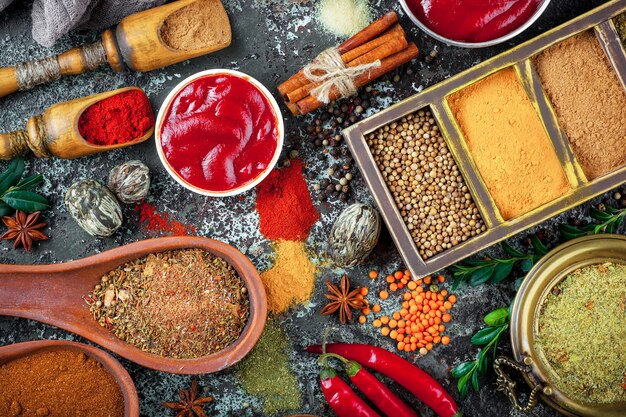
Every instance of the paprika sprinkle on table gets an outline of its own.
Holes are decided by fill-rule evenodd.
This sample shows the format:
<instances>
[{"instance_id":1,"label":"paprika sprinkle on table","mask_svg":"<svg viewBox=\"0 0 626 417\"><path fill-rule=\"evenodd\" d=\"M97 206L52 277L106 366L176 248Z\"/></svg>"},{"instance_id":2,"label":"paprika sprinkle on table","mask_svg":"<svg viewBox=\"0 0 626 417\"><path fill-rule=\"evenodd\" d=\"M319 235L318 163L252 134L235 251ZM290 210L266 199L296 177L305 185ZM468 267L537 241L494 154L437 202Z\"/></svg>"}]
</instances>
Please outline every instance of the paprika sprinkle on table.
<instances>
[{"instance_id":1,"label":"paprika sprinkle on table","mask_svg":"<svg viewBox=\"0 0 626 417\"><path fill-rule=\"evenodd\" d=\"M313 205L305 179L302 172L305 164L300 160L292 160L289 166L271 172L265 180L258 186L256 207L260 218L260 230L268 239L277 240L281 239L286 240L302 241L306 239L312 226L319 220L319 214Z\"/></svg>"},{"instance_id":2,"label":"paprika sprinkle on table","mask_svg":"<svg viewBox=\"0 0 626 417\"><path fill-rule=\"evenodd\" d=\"M175 219L167 212L161 213L157 211L154 204L145 201L135 205L133 209L139 216L139 222L152 234L166 236L178 236L195 235L197 231L196 227L190 224L183 223Z\"/></svg>"},{"instance_id":3,"label":"paprika sprinkle on table","mask_svg":"<svg viewBox=\"0 0 626 417\"><path fill-rule=\"evenodd\" d=\"M121 144L133 141L145 135L154 125L154 117L149 100L143 91L136 89L132 89L109 97L89 106L80 116L78 122L79 133L89 143L102 146Z\"/></svg>"},{"instance_id":4,"label":"paprika sprinkle on table","mask_svg":"<svg viewBox=\"0 0 626 417\"><path fill-rule=\"evenodd\" d=\"M104 369L101 363L80 352L67 349L35 353L0 365L0 416L78 416L101 417L124 417L124 400L119 386L112 375Z\"/></svg>"},{"instance_id":5,"label":"paprika sprinkle on table","mask_svg":"<svg viewBox=\"0 0 626 417\"><path fill-rule=\"evenodd\" d=\"M182 359L193 359L217 352L227 347L237 340L248 320L250 310L246 286L233 267L224 260L200 249L183 249L148 255L123 265L103 276L91 294L86 297L95 320L121 339L145 351L161 356Z\"/></svg>"},{"instance_id":6,"label":"paprika sprinkle on table","mask_svg":"<svg viewBox=\"0 0 626 417\"><path fill-rule=\"evenodd\" d=\"M280 137L279 120L273 105L263 91L247 78L228 72L209 74L191 80L176 93L163 114L163 120L159 127L160 151L170 169L175 172L176 177L192 187L211 192L227 192L246 186L267 172L275 159Z\"/></svg>"}]
</instances>

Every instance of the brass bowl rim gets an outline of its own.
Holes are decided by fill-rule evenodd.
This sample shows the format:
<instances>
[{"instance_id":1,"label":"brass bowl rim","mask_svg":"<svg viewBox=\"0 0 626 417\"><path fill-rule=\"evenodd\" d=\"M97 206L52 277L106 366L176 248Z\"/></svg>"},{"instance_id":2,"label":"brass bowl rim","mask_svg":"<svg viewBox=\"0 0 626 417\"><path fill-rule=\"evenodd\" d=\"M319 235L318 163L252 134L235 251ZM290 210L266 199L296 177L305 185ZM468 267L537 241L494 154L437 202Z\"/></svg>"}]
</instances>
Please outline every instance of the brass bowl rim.
<instances>
[{"instance_id":1,"label":"brass bowl rim","mask_svg":"<svg viewBox=\"0 0 626 417\"><path fill-rule=\"evenodd\" d=\"M549 383L550 377L540 369L549 367L535 348L534 339L534 332L538 309L545 299L545 295L566 276L574 269L578 268L583 261L587 265L602 263L609 261L620 261L626 265L626 236L613 234L604 234L580 237L558 246L547 254L530 270L519 289L511 308L510 335L513 354L514 359L520 363L530 363L532 370L528 373L523 374L526 383L530 386L540 385L548 389L540 394L543 401L551 407L566 415L573 416L603 416L610 417L624 414L612 414L623 412L624 403L603 404L581 403L568 397L558 389ZM615 256L597 256L590 250L585 251L587 257L568 263L565 259L567 254L580 249L590 249L592 248L609 250L616 247L623 247L621 254L615 249ZM537 302L530 297L538 292L542 294ZM546 268L558 268L558 273L550 273ZM607 414L596 414L601 411Z\"/></svg>"}]
</instances>

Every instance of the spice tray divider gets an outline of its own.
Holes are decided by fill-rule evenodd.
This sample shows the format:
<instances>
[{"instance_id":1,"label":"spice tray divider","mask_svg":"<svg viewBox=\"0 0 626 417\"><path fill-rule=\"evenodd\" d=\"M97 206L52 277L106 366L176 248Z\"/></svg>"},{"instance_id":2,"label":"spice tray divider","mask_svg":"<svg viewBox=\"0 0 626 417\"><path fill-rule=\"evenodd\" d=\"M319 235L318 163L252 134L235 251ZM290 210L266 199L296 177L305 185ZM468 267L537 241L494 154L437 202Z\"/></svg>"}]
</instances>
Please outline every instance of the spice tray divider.
<instances>
[{"instance_id":1,"label":"spice tray divider","mask_svg":"<svg viewBox=\"0 0 626 417\"><path fill-rule=\"evenodd\" d=\"M617 186L626 181L626 166L621 167L601 177L588 181L572 150L566 135L560 125L532 62L533 57L545 49L579 33L593 29L615 72L626 89L626 55L611 19L626 10L626 1L614 0L516 47L479 64L396 104L344 130L343 134L362 174L371 191L397 247L409 270L416 276L429 275L574 207ZM445 97L507 67L512 67L537 113L553 145L571 190L562 196L522 215L506 221L501 215L471 156L462 132L447 102ZM366 136L374 131L421 109L430 109L434 118L485 223L487 230L424 261L419 252L368 146Z\"/></svg>"}]
</instances>

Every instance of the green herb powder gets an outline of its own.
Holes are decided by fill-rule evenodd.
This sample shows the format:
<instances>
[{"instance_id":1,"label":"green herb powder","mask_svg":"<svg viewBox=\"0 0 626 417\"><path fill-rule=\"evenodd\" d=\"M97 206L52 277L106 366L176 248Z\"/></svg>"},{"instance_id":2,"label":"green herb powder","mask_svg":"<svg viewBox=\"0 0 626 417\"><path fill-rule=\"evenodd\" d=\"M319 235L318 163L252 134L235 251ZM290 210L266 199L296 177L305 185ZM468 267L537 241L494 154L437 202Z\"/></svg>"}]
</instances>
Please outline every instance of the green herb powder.
<instances>
[{"instance_id":1,"label":"green herb powder","mask_svg":"<svg viewBox=\"0 0 626 417\"><path fill-rule=\"evenodd\" d=\"M295 374L290 368L288 359L290 347L287 337L275 321L269 319L260 340L248 356L236 366L236 374L243 388L251 395L260 397L263 401L263 410L265 414L269 415L301 408L301 394Z\"/></svg>"},{"instance_id":2,"label":"green herb powder","mask_svg":"<svg viewBox=\"0 0 626 417\"><path fill-rule=\"evenodd\" d=\"M552 384L570 398L589 403L612 403L626 401L626 265L606 264L594 265L576 270L570 274L553 289L544 302L540 312L536 338L539 350L551 367Z\"/></svg>"},{"instance_id":3,"label":"green herb powder","mask_svg":"<svg viewBox=\"0 0 626 417\"><path fill-rule=\"evenodd\" d=\"M614 18L614 23L623 45L626 49L626 13L622 13L622 14Z\"/></svg>"}]
</instances>

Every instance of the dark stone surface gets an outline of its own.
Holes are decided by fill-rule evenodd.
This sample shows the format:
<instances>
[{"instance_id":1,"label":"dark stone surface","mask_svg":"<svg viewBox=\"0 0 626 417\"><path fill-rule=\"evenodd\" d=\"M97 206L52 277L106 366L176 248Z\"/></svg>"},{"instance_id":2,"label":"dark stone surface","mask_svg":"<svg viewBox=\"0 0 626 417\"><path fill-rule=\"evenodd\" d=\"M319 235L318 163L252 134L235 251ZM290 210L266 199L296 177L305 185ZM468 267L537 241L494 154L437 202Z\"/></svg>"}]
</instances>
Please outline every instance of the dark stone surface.
<instances>
[{"instance_id":1,"label":"dark stone surface","mask_svg":"<svg viewBox=\"0 0 626 417\"><path fill-rule=\"evenodd\" d=\"M140 86L147 92L156 111L167 93L183 78L200 70L211 68L238 69L257 78L273 91L279 82L294 72L323 48L337 43L338 39L323 32L313 14L316 1L293 3L288 0L224 0L233 26L234 37L232 46L220 52L149 73L117 73L103 69L79 76L66 78L48 85L0 99L0 130L4 132L22 128L28 117L40 113L51 104L127 85ZM131 207L124 207L125 225L113 238L96 239L83 232L69 216L61 201L66 189L77 179L92 178L104 181L110 169L125 160L140 159L150 167L153 183L149 197L161 212L167 212L177 219L196 226L199 235L227 241L246 253L261 271L271 263L271 246L258 232L258 217L254 209L255 195L254 189L239 198L214 199L193 195L175 183L162 168L151 140L136 147L72 161L28 159L28 172L42 172L47 179L42 190L52 203L52 208L44 213L51 241L36 245L31 254L12 250L7 242L0 244L0 263L45 264L76 259L152 236L139 223ZM482 389L461 401L448 370L461 361L474 358L478 351L468 343L471 335L482 327L482 316L494 308L507 305L515 294L512 281L500 285L460 290L453 321L446 332L454 339L450 346L437 346L428 356L405 355L434 376L458 399L465 416L517 416L504 395L495 391L495 377L492 372L481 379ZM434 41L418 31L403 14L402 23L424 53L412 66L413 76L402 70L399 82L382 81L373 86L383 92L369 114L547 30L601 4L601 0L558 0L551 3L543 17L522 35L498 47L475 50L449 47ZM321 268L311 305L296 308L280 318L281 326L290 334L293 347L290 358L303 392L301 411L327 416L332 415L323 404L317 383L317 368L312 357L301 351L307 344L320 341L323 329L336 321L320 317L324 278L338 279L342 270ZM0 14L0 66L10 66L24 60L44 57L96 39L97 33L78 31L64 37L54 48L46 49L34 43L30 34L28 4L16 3ZM139 392L143 416L168 415L158 404L174 398L177 389L188 386L191 378L155 372L122 360L134 379ZM259 416L260 399L246 395L230 370L216 374L200 376L201 384L218 399L209 414L223 416ZM303 119L285 118L287 130L285 152L295 148L307 162L311 188L332 163L333 158L307 140L303 126L315 118L315 114ZM52 327L21 319L2 317L0 321L0 345L37 339L85 340ZM401 261L387 233L383 233L379 247L366 265L347 271L356 284L369 285L373 295L385 286L384 279L370 282L366 275L369 268L388 274L401 266ZM323 218L314 228L308 243L315 257L322 253L330 226L346 204L340 201L320 202L315 199ZM335 335L336 339L371 343L394 349L389 339L383 339L371 325L343 326ZM555 232L555 226L573 215L582 218L588 205L610 198L608 194L545 223L541 228ZM349 201L373 202L359 175L355 173L355 191ZM399 4L391 0L371 1L377 16L391 7L401 12ZM384 312L390 313L398 304L397 295L382 303ZM533 415L546 417L558 414L541 404ZM425 417L433 413L415 400L405 396ZM423 57L435 48L440 54L430 65L424 62ZM527 233L511 238L512 244L520 244ZM509 347L506 339L501 349L506 353ZM552 234L551 245L556 243L557 232ZM0 162L0 169L6 167L7 162Z\"/></svg>"}]
</instances>

